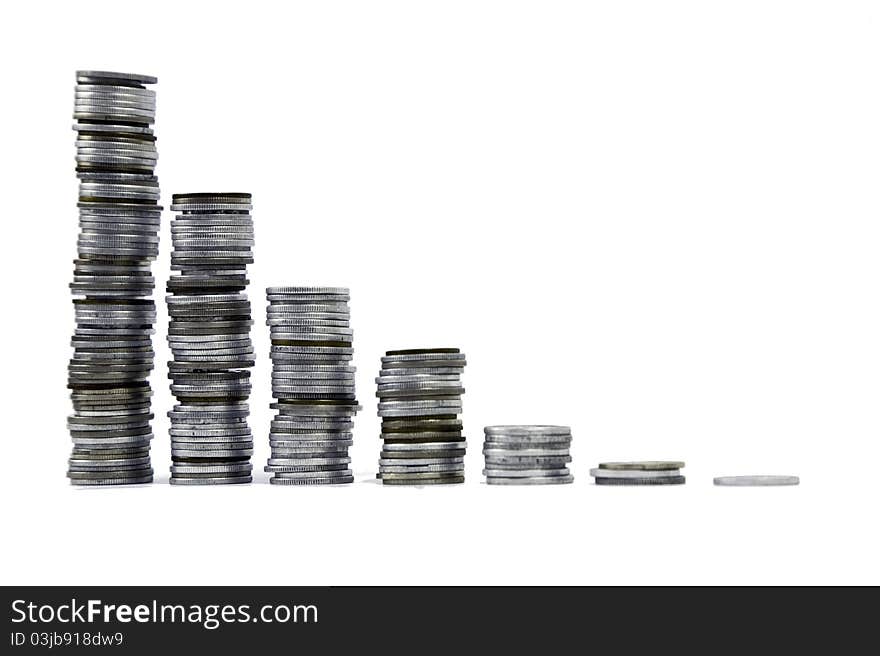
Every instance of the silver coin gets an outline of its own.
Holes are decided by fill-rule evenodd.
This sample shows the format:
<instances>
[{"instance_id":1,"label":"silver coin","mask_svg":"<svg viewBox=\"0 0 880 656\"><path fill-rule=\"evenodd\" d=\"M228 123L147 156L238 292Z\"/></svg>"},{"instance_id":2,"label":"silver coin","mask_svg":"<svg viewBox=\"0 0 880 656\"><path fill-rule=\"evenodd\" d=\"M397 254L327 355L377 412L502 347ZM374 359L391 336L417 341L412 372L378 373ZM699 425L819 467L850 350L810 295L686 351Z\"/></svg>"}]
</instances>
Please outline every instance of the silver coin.
<instances>
[{"instance_id":1,"label":"silver coin","mask_svg":"<svg viewBox=\"0 0 880 656\"><path fill-rule=\"evenodd\" d=\"M441 441L453 441L456 439L464 439L463 435L457 431L433 432L424 431L426 432L403 433L399 432L389 433L380 433L380 439L387 441L400 441L423 442L427 443Z\"/></svg>"},{"instance_id":2,"label":"silver coin","mask_svg":"<svg viewBox=\"0 0 880 656\"><path fill-rule=\"evenodd\" d=\"M353 422L348 418L324 417L316 417L293 415L276 415L271 424L273 428L277 428L282 431L296 430L313 431L349 431L353 426Z\"/></svg>"},{"instance_id":3,"label":"silver coin","mask_svg":"<svg viewBox=\"0 0 880 656\"><path fill-rule=\"evenodd\" d=\"M460 373L450 374L437 374L411 373L406 370L398 370L408 372L397 375L381 375L373 380L377 384L391 384L420 383L437 381L447 383L461 384L461 377Z\"/></svg>"},{"instance_id":4,"label":"silver coin","mask_svg":"<svg viewBox=\"0 0 880 656\"><path fill-rule=\"evenodd\" d=\"M383 451L391 453L398 452L425 451L437 451L466 449L466 441L457 441L455 442L433 442L424 444L414 443L388 444L383 444Z\"/></svg>"},{"instance_id":5,"label":"silver coin","mask_svg":"<svg viewBox=\"0 0 880 656\"><path fill-rule=\"evenodd\" d=\"M513 442L515 443L490 441L487 439L484 443L484 448L491 449L499 449L509 452L509 455L514 455L525 450L542 449L566 450L570 448L570 441L563 441L545 442L539 441Z\"/></svg>"},{"instance_id":6,"label":"silver coin","mask_svg":"<svg viewBox=\"0 0 880 656\"><path fill-rule=\"evenodd\" d=\"M267 319L271 320L267 325L285 325L289 326L302 325L306 321L305 325L324 325L338 327L350 327L350 317L348 313L310 311L310 312L280 310L271 306L266 311Z\"/></svg>"},{"instance_id":7,"label":"silver coin","mask_svg":"<svg viewBox=\"0 0 880 656\"><path fill-rule=\"evenodd\" d=\"M347 464L331 465L267 465L263 468L266 473L281 473L304 472L329 472L347 470Z\"/></svg>"},{"instance_id":8,"label":"silver coin","mask_svg":"<svg viewBox=\"0 0 880 656\"><path fill-rule=\"evenodd\" d=\"M488 448L495 448L509 450L513 456L517 451L527 448L569 448L571 444L571 438L564 439L560 436L547 436L537 437L533 439L529 438L513 438L509 440L506 438L495 436L485 438L484 446Z\"/></svg>"},{"instance_id":9,"label":"silver coin","mask_svg":"<svg viewBox=\"0 0 880 656\"><path fill-rule=\"evenodd\" d=\"M417 482L415 481L425 482L432 481L463 482L464 477L455 472L450 473L434 472L427 472L425 473L383 473L377 474L377 478L380 478L383 482L394 481L408 481Z\"/></svg>"},{"instance_id":10,"label":"silver coin","mask_svg":"<svg viewBox=\"0 0 880 656\"><path fill-rule=\"evenodd\" d=\"M95 438L75 437L71 438L74 445L82 447L88 447L93 449L102 448L110 449L122 446L130 447L146 445L153 439L152 433L145 435Z\"/></svg>"},{"instance_id":11,"label":"silver coin","mask_svg":"<svg viewBox=\"0 0 880 656\"><path fill-rule=\"evenodd\" d=\"M338 419L351 417L360 410L361 406L353 402L320 403L284 401L270 404L270 408L278 410L279 414L275 417L317 417L321 416L331 419Z\"/></svg>"},{"instance_id":12,"label":"silver coin","mask_svg":"<svg viewBox=\"0 0 880 656\"><path fill-rule=\"evenodd\" d=\"M173 476L168 480L171 485L184 486L218 485L233 484L247 484L252 482L252 476L247 475L245 476L221 476L211 477L185 478Z\"/></svg>"},{"instance_id":13,"label":"silver coin","mask_svg":"<svg viewBox=\"0 0 880 656\"><path fill-rule=\"evenodd\" d=\"M277 478L277 474L268 481L273 485L323 485L346 484L355 482L353 476L342 478L325 478L301 479Z\"/></svg>"},{"instance_id":14,"label":"silver coin","mask_svg":"<svg viewBox=\"0 0 880 656\"><path fill-rule=\"evenodd\" d=\"M384 450L380 451L380 459L397 460L399 464L405 464L410 461L415 460L419 460L449 458L463 457L466 453L466 449L462 449L439 451L427 449L422 451L404 452L389 452Z\"/></svg>"},{"instance_id":15,"label":"silver coin","mask_svg":"<svg viewBox=\"0 0 880 656\"><path fill-rule=\"evenodd\" d=\"M404 461L407 466L413 466L417 467L424 466L455 465L463 464L465 458L461 457L451 457L447 458L421 458L407 459ZM379 462L380 467L387 466L400 466L403 460L399 458L381 458Z\"/></svg>"},{"instance_id":16,"label":"silver coin","mask_svg":"<svg viewBox=\"0 0 880 656\"><path fill-rule=\"evenodd\" d=\"M94 410L83 410L81 409L76 411L76 416L81 417L90 417L94 418L111 417L129 417L139 415L144 415L149 414L150 403L128 406L114 406L110 409Z\"/></svg>"},{"instance_id":17,"label":"silver coin","mask_svg":"<svg viewBox=\"0 0 880 656\"><path fill-rule=\"evenodd\" d=\"M465 367L404 367L402 368L384 368L380 370L376 383L386 379L400 380L406 378L428 378L437 377L444 378L452 376L459 380Z\"/></svg>"},{"instance_id":18,"label":"silver coin","mask_svg":"<svg viewBox=\"0 0 880 656\"><path fill-rule=\"evenodd\" d=\"M172 457L201 458L229 458L248 457L253 455L253 448L243 449L217 449L213 451L176 448L172 447L171 453Z\"/></svg>"},{"instance_id":19,"label":"silver coin","mask_svg":"<svg viewBox=\"0 0 880 656\"><path fill-rule=\"evenodd\" d=\"M572 483L574 480L573 476L560 476L556 477L544 477L522 478L491 477L486 479L487 485L555 485Z\"/></svg>"},{"instance_id":20,"label":"silver coin","mask_svg":"<svg viewBox=\"0 0 880 656\"><path fill-rule=\"evenodd\" d=\"M632 462L612 462L600 463L599 469L616 470L654 471L684 469L685 463L681 461L636 461Z\"/></svg>"},{"instance_id":21,"label":"silver coin","mask_svg":"<svg viewBox=\"0 0 880 656\"><path fill-rule=\"evenodd\" d=\"M439 360L465 360L465 355L455 348L439 348L437 349L414 349L395 351L389 351L381 358L382 362L405 362Z\"/></svg>"},{"instance_id":22,"label":"silver coin","mask_svg":"<svg viewBox=\"0 0 880 656\"><path fill-rule=\"evenodd\" d=\"M661 478L668 477L676 477L680 476L680 470L613 470L607 469L595 468L590 470L590 476L595 477L629 479Z\"/></svg>"},{"instance_id":23,"label":"silver coin","mask_svg":"<svg viewBox=\"0 0 880 656\"><path fill-rule=\"evenodd\" d=\"M88 84L77 84L74 89L76 94L88 94L92 93L103 94L124 94L148 98L152 97L154 98L156 94L155 90L150 89L138 86L122 85L115 85L111 83L103 84L97 84L92 83Z\"/></svg>"},{"instance_id":24,"label":"silver coin","mask_svg":"<svg viewBox=\"0 0 880 656\"><path fill-rule=\"evenodd\" d=\"M799 476L775 475L742 475L738 476L729 476L717 477L713 479L714 485L719 486L744 487L762 487L785 486L794 486L799 485L800 481Z\"/></svg>"},{"instance_id":25,"label":"silver coin","mask_svg":"<svg viewBox=\"0 0 880 656\"><path fill-rule=\"evenodd\" d=\"M522 457L565 457L569 455L568 448L558 449L532 448L520 449L516 451L517 456ZM507 449L489 448L483 448L483 455L493 458L509 458L511 451Z\"/></svg>"},{"instance_id":26,"label":"silver coin","mask_svg":"<svg viewBox=\"0 0 880 656\"><path fill-rule=\"evenodd\" d=\"M252 463L246 463L200 464L172 464L170 470L172 474L228 474L243 475L252 471Z\"/></svg>"},{"instance_id":27,"label":"silver coin","mask_svg":"<svg viewBox=\"0 0 880 656\"><path fill-rule=\"evenodd\" d=\"M150 455L128 458L97 459L71 457L67 462L71 470L94 470L110 468L120 468L118 469L149 467L150 463Z\"/></svg>"},{"instance_id":28,"label":"silver coin","mask_svg":"<svg viewBox=\"0 0 880 656\"><path fill-rule=\"evenodd\" d=\"M270 440L274 441L278 443L285 442L289 442L291 446L295 446L297 442L309 442L339 440L353 440L353 432L308 432L294 433L290 432L286 433L281 433L270 433ZM283 444L278 445L283 446Z\"/></svg>"},{"instance_id":29,"label":"silver coin","mask_svg":"<svg viewBox=\"0 0 880 656\"><path fill-rule=\"evenodd\" d=\"M420 393L427 395L436 393L441 394L456 395L460 395L464 393L464 389L460 381L430 380L413 382L385 381L380 381L377 387L379 393L386 392L403 392L408 391Z\"/></svg>"},{"instance_id":30,"label":"silver coin","mask_svg":"<svg viewBox=\"0 0 880 656\"><path fill-rule=\"evenodd\" d=\"M379 469L379 473L384 474L414 473L464 473L464 464L454 463L452 464L424 465L402 465L398 464L392 465L380 465Z\"/></svg>"},{"instance_id":31,"label":"silver coin","mask_svg":"<svg viewBox=\"0 0 880 656\"><path fill-rule=\"evenodd\" d=\"M266 295L278 295L293 296L321 294L340 295L349 295L350 291L348 288L340 287L304 286L282 286L278 287L266 287Z\"/></svg>"},{"instance_id":32,"label":"silver coin","mask_svg":"<svg viewBox=\"0 0 880 656\"><path fill-rule=\"evenodd\" d=\"M653 478L648 477L636 478L620 478L598 477L594 479L595 484L599 486L654 486L681 485L685 484L686 480L685 476L669 476L665 477Z\"/></svg>"},{"instance_id":33,"label":"silver coin","mask_svg":"<svg viewBox=\"0 0 880 656\"><path fill-rule=\"evenodd\" d=\"M336 449L331 447L309 448L276 447L272 449L272 458L294 458L298 459L307 458L312 458L329 457L333 456L338 457L344 456L347 452L347 445Z\"/></svg>"},{"instance_id":34,"label":"silver coin","mask_svg":"<svg viewBox=\"0 0 880 656\"><path fill-rule=\"evenodd\" d=\"M274 472L275 478L291 480L298 479L329 479L333 480L343 478L351 478L353 474L350 469L343 469L341 470L334 470L311 472L306 471L298 472Z\"/></svg>"},{"instance_id":35,"label":"silver coin","mask_svg":"<svg viewBox=\"0 0 880 656\"><path fill-rule=\"evenodd\" d=\"M496 436L514 438L518 437L527 438L550 436L571 436L571 429L567 426L539 425L496 425L484 427L484 433L488 436Z\"/></svg>"},{"instance_id":36,"label":"silver coin","mask_svg":"<svg viewBox=\"0 0 880 656\"><path fill-rule=\"evenodd\" d=\"M145 467L141 466L136 468L125 469L124 473L113 474L106 471L98 471L92 470L82 471L70 470L66 473L68 478L74 480L79 480L102 479L114 475L122 475L130 477L141 476L151 476L155 472L148 466Z\"/></svg>"},{"instance_id":37,"label":"silver coin","mask_svg":"<svg viewBox=\"0 0 880 656\"><path fill-rule=\"evenodd\" d=\"M326 457L320 456L311 458L280 458L272 457L268 459L268 466L289 467L295 467L344 466L348 465L351 461L350 457L345 456L341 457L330 456Z\"/></svg>"},{"instance_id":38,"label":"silver coin","mask_svg":"<svg viewBox=\"0 0 880 656\"><path fill-rule=\"evenodd\" d=\"M153 474L144 476L128 477L121 475L110 476L106 478L82 480L78 479L71 479L71 485L80 486L93 486L116 485L130 485L152 483L153 479Z\"/></svg>"},{"instance_id":39,"label":"silver coin","mask_svg":"<svg viewBox=\"0 0 880 656\"><path fill-rule=\"evenodd\" d=\"M490 469L488 468L483 470L483 475L490 478L500 477L503 478L531 478L550 477L569 476L570 472L567 468L553 469L536 469L522 470L500 469Z\"/></svg>"},{"instance_id":40,"label":"silver coin","mask_svg":"<svg viewBox=\"0 0 880 656\"><path fill-rule=\"evenodd\" d=\"M77 83L91 82L95 82L99 84L119 82L123 84L134 84L138 85L153 84L157 83L157 78L152 76L147 75L107 71L87 70L77 70L76 75Z\"/></svg>"},{"instance_id":41,"label":"silver coin","mask_svg":"<svg viewBox=\"0 0 880 656\"><path fill-rule=\"evenodd\" d=\"M350 310L347 302L322 302L308 303L286 302L272 302L266 307L267 315L278 316L289 316L293 318L315 315L332 319L345 320L350 319Z\"/></svg>"},{"instance_id":42,"label":"silver coin","mask_svg":"<svg viewBox=\"0 0 880 656\"><path fill-rule=\"evenodd\" d=\"M435 416L451 414L456 414L461 411L461 407L447 406L439 407L406 408L386 409L381 409L378 414L382 417L401 417L424 416Z\"/></svg>"},{"instance_id":43,"label":"silver coin","mask_svg":"<svg viewBox=\"0 0 880 656\"><path fill-rule=\"evenodd\" d=\"M554 462L536 462L512 464L489 462L484 463L487 469L503 471L544 470L553 470L564 469L571 460L570 456L567 460L561 458Z\"/></svg>"},{"instance_id":44,"label":"silver coin","mask_svg":"<svg viewBox=\"0 0 880 656\"><path fill-rule=\"evenodd\" d=\"M317 451L340 451L347 448L353 444L353 440L326 440L314 441L286 440L270 439L270 446L274 453L288 452Z\"/></svg>"}]
</instances>

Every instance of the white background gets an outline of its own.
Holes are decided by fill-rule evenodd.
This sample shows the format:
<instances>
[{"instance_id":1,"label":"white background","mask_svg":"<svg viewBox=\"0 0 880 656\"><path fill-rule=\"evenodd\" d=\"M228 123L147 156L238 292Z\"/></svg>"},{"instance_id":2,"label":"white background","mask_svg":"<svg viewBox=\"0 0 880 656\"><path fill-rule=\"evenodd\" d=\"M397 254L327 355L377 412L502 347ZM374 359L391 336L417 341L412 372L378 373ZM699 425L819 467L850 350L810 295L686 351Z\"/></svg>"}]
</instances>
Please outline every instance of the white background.
<instances>
[{"instance_id":1,"label":"white background","mask_svg":"<svg viewBox=\"0 0 880 656\"><path fill-rule=\"evenodd\" d=\"M880 7L870 2L747 1L639 2L251 2L6 4L1 11L3 251L2 582L96 584L879 583L876 470L880 451L880 356L878 180L880 173ZM79 490L67 485L66 368L74 324L69 292L77 230L72 99L78 67L157 75L159 170L165 205L174 191L252 191L257 242L251 289L258 354L252 408L257 482L247 487L180 489L166 485L169 461L164 290L169 264L168 212L154 273L160 285L153 457L158 483L144 488ZM361 412L352 451L357 483L343 488L274 488L261 471L268 453L269 360L263 289L276 284L350 285ZM373 380L385 349L459 345L468 356L464 420L470 443L466 485L446 488L384 489L373 480L380 445ZM575 484L556 488L490 488L481 482L481 431L489 423L545 423L572 425ZM588 468L608 459L684 459L688 485L662 489L606 489L592 486ZM741 473L799 474L799 489L714 489L712 476Z\"/></svg>"}]
</instances>

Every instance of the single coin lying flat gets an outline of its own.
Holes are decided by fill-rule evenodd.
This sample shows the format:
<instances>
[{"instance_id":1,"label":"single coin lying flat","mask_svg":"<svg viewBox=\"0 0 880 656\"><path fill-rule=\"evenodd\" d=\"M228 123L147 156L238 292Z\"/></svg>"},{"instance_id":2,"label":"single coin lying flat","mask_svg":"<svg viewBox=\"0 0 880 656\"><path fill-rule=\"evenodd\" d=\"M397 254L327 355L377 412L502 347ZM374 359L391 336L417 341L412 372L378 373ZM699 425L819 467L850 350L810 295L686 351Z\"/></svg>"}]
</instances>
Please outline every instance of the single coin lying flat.
<instances>
[{"instance_id":1,"label":"single coin lying flat","mask_svg":"<svg viewBox=\"0 0 880 656\"><path fill-rule=\"evenodd\" d=\"M799 476L770 475L745 475L743 476L727 476L714 478L714 485L719 486L742 487L761 487L784 486L795 486L800 484Z\"/></svg>"}]
</instances>

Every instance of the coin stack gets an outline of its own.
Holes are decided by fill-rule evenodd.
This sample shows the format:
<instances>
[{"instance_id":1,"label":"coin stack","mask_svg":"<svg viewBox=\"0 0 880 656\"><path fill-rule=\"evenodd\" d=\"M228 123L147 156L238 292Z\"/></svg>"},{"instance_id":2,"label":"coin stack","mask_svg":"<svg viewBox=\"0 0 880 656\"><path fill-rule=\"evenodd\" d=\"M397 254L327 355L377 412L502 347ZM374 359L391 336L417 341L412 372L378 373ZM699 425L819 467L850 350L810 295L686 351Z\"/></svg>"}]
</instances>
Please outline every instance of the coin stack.
<instances>
[{"instance_id":1,"label":"coin stack","mask_svg":"<svg viewBox=\"0 0 880 656\"><path fill-rule=\"evenodd\" d=\"M278 412L271 423L270 438L271 456L265 468L271 474L270 483L278 485L319 485L353 483L348 450L352 443L353 417L360 408L355 397L354 367L350 364L353 356L353 332L350 327L349 292L347 288L323 287L269 287L267 291L267 324L270 328L272 369L272 392L276 402L270 406Z\"/></svg>"},{"instance_id":2,"label":"coin stack","mask_svg":"<svg viewBox=\"0 0 880 656\"><path fill-rule=\"evenodd\" d=\"M569 451L571 440L571 429L567 426L536 425L490 426L484 428L485 439L484 444L485 469L486 483L493 485L544 485L572 483L574 479L568 468L571 458Z\"/></svg>"},{"instance_id":3,"label":"coin stack","mask_svg":"<svg viewBox=\"0 0 880 656\"><path fill-rule=\"evenodd\" d=\"M153 171L158 157L152 127L155 117L155 92L146 86L157 82L151 76L95 71L78 71L75 92L76 170L79 181L79 215L80 231L73 283L76 329L72 341L74 353L69 365L69 381L74 412L67 421L74 444L67 474L73 485L114 485L152 482L150 456L152 391L148 379L153 366L152 336L156 313L152 295L154 283L150 268L157 255L161 212L158 180Z\"/></svg>"},{"instance_id":4,"label":"coin stack","mask_svg":"<svg viewBox=\"0 0 880 656\"><path fill-rule=\"evenodd\" d=\"M382 433L383 445L380 457L378 478L387 485L426 485L463 483L466 443L462 431L462 423L458 416L462 409L461 395L465 392L460 379L466 363L465 355L456 348L437 348L388 351L382 359L382 368L377 379L378 414L382 419Z\"/></svg>"},{"instance_id":5,"label":"coin stack","mask_svg":"<svg viewBox=\"0 0 880 656\"><path fill-rule=\"evenodd\" d=\"M251 389L249 368L254 365L254 349L250 338L251 308L245 290L248 283L246 265L253 263L252 248L254 241L250 193L191 193L172 196L172 210L177 212L172 223L173 248L167 300L170 321L168 339L174 360L168 364L172 392L179 402L168 414L171 420L172 465L170 483L177 485L196 485L249 483L252 479L253 438L248 423L249 407L247 402Z\"/></svg>"},{"instance_id":6,"label":"coin stack","mask_svg":"<svg viewBox=\"0 0 880 656\"><path fill-rule=\"evenodd\" d=\"M685 477L680 473L680 469L685 468L685 463L676 461L640 461L636 462L613 462L601 463L598 468L592 469L590 473L595 479L595 485L620 486L639 486L678 485L686 483Z\"/></svg>"}]
</instances>

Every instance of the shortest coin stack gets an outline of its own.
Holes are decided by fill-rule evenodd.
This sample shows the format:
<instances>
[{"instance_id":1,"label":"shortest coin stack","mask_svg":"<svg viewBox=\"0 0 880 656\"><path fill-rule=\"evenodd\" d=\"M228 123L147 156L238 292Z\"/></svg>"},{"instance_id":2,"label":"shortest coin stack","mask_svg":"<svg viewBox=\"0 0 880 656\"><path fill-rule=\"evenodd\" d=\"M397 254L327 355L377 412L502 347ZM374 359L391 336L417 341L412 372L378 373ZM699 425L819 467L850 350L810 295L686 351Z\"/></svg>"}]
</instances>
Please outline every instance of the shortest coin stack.
<instances>
[{"instance_id":1,"label":"shortest coin stack","mask_svg":"<svg viewBox=\"0 0 880 656\"><path fill-rule=\"evenodd\" d=\"M465 355L455 348L388 351L382 359L382 368L376 381L383 442L377 477L386 485L430 485L463 483L466 443L462 431L462 423L458 416L462 409L461 396L464 392L460 377L466 363Z\"/></svg>"},{"instance_id":2,"label":"shortest coin stack","mask_svg":"<svg viewBox=\"0 0 880 656\"><path fill-rule=\"evenodd\" d=\"M676 461L642 461L638 462L615 462L601 463L598 468L592 469L590 473L594 478L597 485L635 486L678 485L685 484L686 479L679 471L686 466L684 462Z\"/></svg>"},{"instance_id":3,"label":"shortest coin stack","mask_svg":"<svg viewBox=\"0 0 880 656\"><path fill-rule=\"evenodd\" d=\"M574 480L568 468L571 458L569 451L572 436L570 427L546 425L518 425L514 426L485 426L484 454L486 483L492 485L546 485L570 483Z\"/></svg>"},{"instance_id":4,"label":"shortest coin stack","mask_svg":"<svg viewBox=\"0 0 880 656\"><path fill-rule=\"evenodd\" d=\"M713 481L715 486L730 487L764 487L797 486L800 482L799 476L783 475L740 475L738 476L728 476L716 477Z\"/></svg>"}]
</instances>

